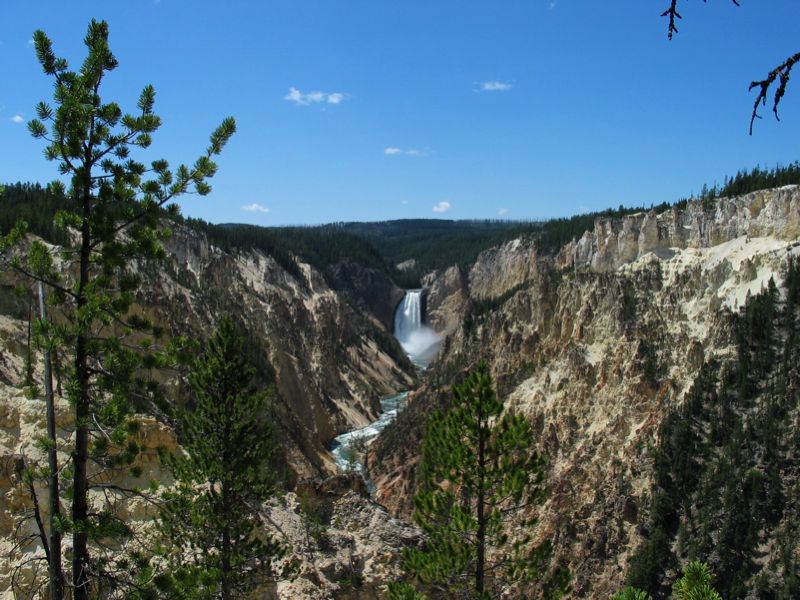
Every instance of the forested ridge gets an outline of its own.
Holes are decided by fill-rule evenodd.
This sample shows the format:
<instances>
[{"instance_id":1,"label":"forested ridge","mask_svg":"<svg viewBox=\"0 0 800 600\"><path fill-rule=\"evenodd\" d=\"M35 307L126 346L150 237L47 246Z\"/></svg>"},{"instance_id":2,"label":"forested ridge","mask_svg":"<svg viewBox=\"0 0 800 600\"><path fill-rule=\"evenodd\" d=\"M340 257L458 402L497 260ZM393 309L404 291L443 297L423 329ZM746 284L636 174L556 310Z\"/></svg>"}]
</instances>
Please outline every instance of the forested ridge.
<instances>
[{"instance_id":1,"label":"forested ridge","mask_svg":"<svg viewBox=\"0 0 800 600\"><path fill-rule=\"evenodd\" d=\"M771 279L768 289L749 299L739 314L729 314L733 324L735 353L730 360L714 359L704 363L684 404L664 418L653 453L655 482L650 494L649 519L642 525L645 541L630 564L629 583L659 596L668 589L669 576L684 560L706 560L717 575L717 588L724 599L733 600L753 597L780 600L800 597L800 586L797 542L800 530L800 440L796 424L800 409L800 310L800 266L795 259L788 264L785 285L785 300Z\"/></svg>"},{"instance_id":2,"label":"forested ridge","mask_svg":"<svg viewBox=\"0 0 800 600\"><path fill-rule=\"evenodd\" d=\"M386 274L402 288L420 287L420 278L429 272L455 265L467 270L482 251L518 237L535 238L540 253L551 254L592 228L597 218L616 218L648 210L662 211L674 206L682 209L688 200L684 198L673 204L665 202L658 205L612 208L568 217L537 221L414 219L388 221L336 223L318 226L267 227L242 224L213 224L200 219L180 217L175 211L164 210L164 215L206 235L215 244L227 250L258 249L270 255L290 273L300 276L294 255L323 271L340 261L351 261ZM5 184L0 215L0 231L7 232L20 218L28 223L30 231L53 243L63 243L64 233L56 228L52 216L59 210L68 208L66 196L35 183ZM800 162L785 166L745 169L725 178L722 185L703 185L697 198L709 203L720 197L732 197L763 189L800 184ZM414 263L399 271L397 264L413 259Z\"/></svg>"}]
</instances>

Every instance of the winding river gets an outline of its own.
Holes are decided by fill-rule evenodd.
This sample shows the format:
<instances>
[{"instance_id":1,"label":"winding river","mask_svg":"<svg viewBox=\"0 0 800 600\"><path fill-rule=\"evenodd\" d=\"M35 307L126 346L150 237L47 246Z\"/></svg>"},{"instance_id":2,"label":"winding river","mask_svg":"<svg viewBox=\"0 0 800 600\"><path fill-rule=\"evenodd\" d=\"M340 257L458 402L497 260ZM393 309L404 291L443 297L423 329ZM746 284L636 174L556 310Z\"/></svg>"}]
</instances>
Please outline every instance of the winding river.
<instances>
[{"instance_id":1,"label":"winding river","mask_svg":"<svg viewBox=\"0 0 800 600\"><path fill-rule=\"evenodd\" d=\"M373 484L369 481L363 461L366 448L396 417L403 408L408 392L403 392L380 400L381 412L377 420L364 427L352 430L335 437L331 449L331 453L337 465L342 471L358 473L363 477L370 492L374 491ZM435 357L441 344L441 337L423 322L422 307L422 290L408 290L396 311L394 325L394 334L414 365L424 369Z\"/></svg>"}]
</instances>

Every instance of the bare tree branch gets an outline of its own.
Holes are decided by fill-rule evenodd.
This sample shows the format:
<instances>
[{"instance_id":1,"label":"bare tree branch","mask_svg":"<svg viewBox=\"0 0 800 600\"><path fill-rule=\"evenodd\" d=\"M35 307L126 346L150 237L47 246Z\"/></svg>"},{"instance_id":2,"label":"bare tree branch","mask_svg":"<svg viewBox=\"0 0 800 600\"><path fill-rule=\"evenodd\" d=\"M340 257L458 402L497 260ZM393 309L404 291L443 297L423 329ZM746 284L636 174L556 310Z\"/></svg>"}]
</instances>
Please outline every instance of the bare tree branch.
<instances>
[{"instance_id":1,"label":"bare tree branch","mask_svg":"<svg viewBox=\"0 0 800 600\"><path fill-rule=\"evenodd\" d=\"M49 564L50 558L50 551L47 534L41 514L40 505L37 492L36 492L34 479L31 475L27 459L23 453L21 456L21 463L20 482L26 484L33 506L33 517L37 527L38 535L44 550L46 560Z\"/></svg>"},{"instance_id":2,"label":"bare tree branch","mask_svg":"<svg viewBox=\"0 0 800 600\"><path fill-rule=\"evenodd\" d=\"M759 93L754 103L750 123L749 132L752 136L754 121L761 118L757 111L760 103L765 107L767 102L767 97L770 87L778 81L773 100L773 104L772 111L779 122L778 107L784 95L793 68L800 59L800 52L798 52L771 71L765 79L758 81L753 81L749 87L750 92L755 88L759 88Z\"/></svg>"},{"instance_id":3,"label":"bare tree branch","mask_svg":"<svg viewBox=\"0 0 800 600\"><path fill-rule=\"evenodd\" d=\"M754 102L749 127L749 134L753 135L754 120L762 118L758 113L759 104L766 106L770 88L777 82L777 87L774 94L772 110L777 120L780 121L778 110L779 105L785 93L793 67L800 59L800 51L788 58L769 73L765 79L751 82L749 92L758 87L759 93ZM676 21L682 18L677 10L678 0L670 0L670 5L660 16L669 18L668 33L668 39L672 39L674 34L678 32ZM739 0L731 0L736 6L740 6Z\"/></svg>"},{"instance_id":4,"label":"bare tree branch","mask_svg":"<svg viewBox=\"0 0 800 600\"><path fill-rule=\"evenodd\" d=\"M668 17L669 21L668 30L668 38L671 40L678 31L676 24L677 19L678 20L683 18L677 11L678 0L671 0L670 5L661 15L663 17ZM740 6L739 0L731 0L736 6Z\"/></svg>"},{"instance_id":5,"label":"bare tree branch","mask_svg":"<svg viewBox=\"0 0 800 600\"><path fill-rule=\"evenodd\" d=\"M671 0L671 4L660 16L669 18L668 34L668 38L672 40L674 34L678 32L678 30L675 24L676 20L682 18L680 14L677 11L677 6L678 0Z\"/></svg>"}]
</instances>

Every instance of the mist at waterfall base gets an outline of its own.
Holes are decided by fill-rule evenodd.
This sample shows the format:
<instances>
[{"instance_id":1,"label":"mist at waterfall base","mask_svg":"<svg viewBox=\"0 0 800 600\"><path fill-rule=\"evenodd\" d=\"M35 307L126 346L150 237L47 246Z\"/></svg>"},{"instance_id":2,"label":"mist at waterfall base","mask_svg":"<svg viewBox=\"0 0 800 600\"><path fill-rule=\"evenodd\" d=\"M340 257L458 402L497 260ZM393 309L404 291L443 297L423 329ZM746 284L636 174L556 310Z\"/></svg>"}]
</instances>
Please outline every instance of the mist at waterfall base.
<instances>
[{"instance_id":1,"label":"mist at waterfall base","mask_svg":"<svg viewBox=\"0 0 800 600\"><path fill-rule=\"evenodd\" d=\"M435 357L443 340L435 331L422 323L422 290L408 290L395 315L395 336L414 365L425 369Z\"/></svg>"}]
</instances>

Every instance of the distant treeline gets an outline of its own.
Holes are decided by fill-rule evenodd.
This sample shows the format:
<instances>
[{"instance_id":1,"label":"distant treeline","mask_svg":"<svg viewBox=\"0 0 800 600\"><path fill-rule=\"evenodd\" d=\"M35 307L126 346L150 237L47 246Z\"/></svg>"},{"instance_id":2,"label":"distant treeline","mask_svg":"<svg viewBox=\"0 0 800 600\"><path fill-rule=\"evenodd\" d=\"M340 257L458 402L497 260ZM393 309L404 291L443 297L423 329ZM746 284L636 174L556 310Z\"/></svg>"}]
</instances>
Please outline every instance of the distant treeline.
<instances>
[{"instance_id":1,"label":"distant treeline","mask_svg":"<svg viewBox=\"0 0 800 600\"><path fill-rule=\"evenodd\" d=\"M366 223L343 223L330 226L342 229L367 240L377 247L389 263L395 265L410 259L415 261L415 267L405 270L405 276L418 282L421 276L432 271L456 265L466 269L472 265L480 252L509 240L534 233L541 225L536 222L521 222L494 220L465 220L459 221L432 219L409 219L403 220Z\"/></svg>"},{"instance_id":2,"label":"distant treeline","mask_svg":"<svg viewBox=\"0 0 800 600\"><path fill-rule=\"evenodd\" d=\"M326 227L265 227L237 224L217 225L208 223L202 220L189 218L184 221L190 227L207 235L211 242L228 251L237 250L258 249L273 257L280 265L295 276L300 277L300 270L292 256L296 256L323 272L330 266L345 260L349 260L384 273L390 276L394 275L394 270L368 241L343 231Z\"/></svg>"},{"instance_id":3,"label":"distant treeline","mask_svg":"<svg viewBox=\"0 0 800 600\"><path fill-rule=\"evenodd\" d=\"M740 170L732 177L726 177L722 185L715 184L710 187L704 184L697 199L707 201L722 197L735 197L755 191L800 184L800 160L786 166L779 165L771 169L765 169L757 166L750 170Z\"/></svg>"},{"instance_id":4,"label":"distant treeline","mask_svg":"<svg viewBox=\"0 0 800 600\"><path fill-rule=\"evenodd\" d=\"M300 278L301 272L294 259L295 255L324 272L325 268L343 260L351 260L373 269L392 275L394 270L372 244L364 239L335 227L301 227L269 228L247 225L221 225L211 224L199 219L176 217L165 210L164 217L175 220L207 236L212 243L228 251L257 249L271 255L285 270ZM54 193L39 184L24 183L2 184L3 192L0 198L0 234L6 233L20 220L25 221L30 232L53 243L62 244L66 242L66 233L55 226L53 217L60 210L76 210L67 197Z\"/></svg>"},{"instance_id":5,"label":"distant treeline","mask_svg":"<svg viewBox=\"0 0 800 600\"><path fill-rule=\"evenodd\" d=\"M683 199L674 204L664 203L655 206L625 207L542 221L412 219L363 223L356 222L304 227L265 227L237 224L217 225L198 219L176 217L179 221L208 236L213 243L227 250L256 248L274 257L287 271L299 277L300 271L295 261L295 256L324 272L331 266L346 259L384 273L404 288L420 287L422 275L457 264L466 270L473 264L480 252L518 237L534 238L541 253L551 254L592 228L597 218L616 218L647 210L664 211L672 206L685 207L687 200ZM55 227L53 217L58 210L71 208L66 197L55 194L38 184L16 183L5 185L0 201L0 233L6 232L20 219L25 220L32 232L54 243L64 243L66 234ZM697 198L711 204L717 197L742 195L753 191L800 183L800 161L766 170L760 167L740 171L721 185L703 186ZM395 265L414 259L414 266L400 272ZM165 218L176 219L165 211Z\"/></svg>"},{"instance_id":6,"label":"distant treeline","mask_svg":"<svg viewBox=\"0 0 800 600\"><path fill-rule=\"evenodd\" d=\"M0 185L3 191L0 195L0 235L8 233L18 221L22 220L26 222L31 232L53 243L62 245L67 241L65 232L55 227L54 216L58 211L70 208L67 198L62 195L52 193L46 188L36 183L17 183Z\"/></svg>"},{"instance_id":7,"label":"distant treeline","mask_svg":"<svg viewBox=\"0 0 800 600\"><path fill-rule=\"evenodd\" d=\"M362 223L338 223L319 226L297 227L262 227L243 225L213 225L189 218L187 224L206 233L213 242L225 248L258 248L273 255L283 265L290 269L282 258L282 253L289 257L293 254L324 272L330 266L345 260L349 260L386 274L399 286L405 288L420 287L423 274L456 264L468 269L481 251L521 235L530 235L541 226L537 223L518 223L506 221L453 221L426 219ZM409 259L414 259L415 267L398 270L395 265Z\"/></svg>"}]
</instances>

